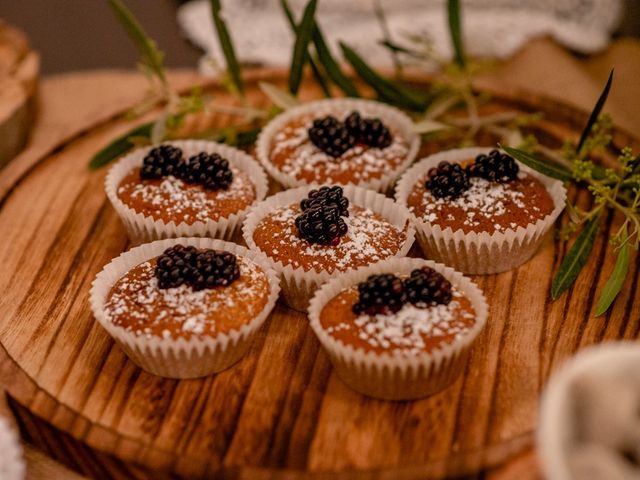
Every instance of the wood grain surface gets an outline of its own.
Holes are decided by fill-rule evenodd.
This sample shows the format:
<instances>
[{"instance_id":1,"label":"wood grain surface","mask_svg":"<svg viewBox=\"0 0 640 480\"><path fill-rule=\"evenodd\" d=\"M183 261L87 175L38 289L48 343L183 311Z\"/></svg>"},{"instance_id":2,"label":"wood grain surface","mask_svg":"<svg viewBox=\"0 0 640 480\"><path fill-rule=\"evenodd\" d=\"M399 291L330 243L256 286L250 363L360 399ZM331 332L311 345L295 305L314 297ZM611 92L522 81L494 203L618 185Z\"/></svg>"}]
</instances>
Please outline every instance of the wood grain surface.
<instances>
[{"instance_id":1,"label":"wood grain surface","mask_svg":"<svg viewBox=\"0 0 640 480\"><path fill-rule=\"evenodd\" d=\"M0 249L0 292L0 383L25 409L94 448L140 467L187 476L219 474L234 478L421 478L464 473L500 463L531 444L540 391L547 377L562 360L583 346L609 339L636 338L640 327L640 301L635 294L638 284L638 260L633 258L631 276L613 309L605 317L593 318L594 302L614 263L602 234L585 269L574 287L556 302L549 302L549 282L567 246L549 235L537 255L523 267L504 274L475 278L491 305L490 320L471 357L465 373L451 388L430 398L412 402L386 402L369 399L350 390L333 374L328 358L318 344L303 315L278 305L248 355L231 369L209 378L185 381L166 380L146 374L132 364L93 319L86 299L90 283L102 266L128 246L125 231L102 191L104 171L90 172L85 167L93 152L132 125L114 118L37 160L35 155L0 195L0 231L6 234ZM502 92L493 102L497 109L543 110L546 114L541 126L552 138L576 135L586 116L573 108L535 96ZM194 119L190 128L233 121L229 116ZM128 84L116 76L104 82L105 87L127 91ZM638 143L619 129L614 137L617 144ZM262 104L266 102L251 83L249 102ZM620 221L617 217L606 218L605 234ZM214 91L217 101L229 101L221 91ZM318 92L307 88L304 96L315 97ZM426 144L425 151L438 146Z\"/></svg>"}]
</instances>

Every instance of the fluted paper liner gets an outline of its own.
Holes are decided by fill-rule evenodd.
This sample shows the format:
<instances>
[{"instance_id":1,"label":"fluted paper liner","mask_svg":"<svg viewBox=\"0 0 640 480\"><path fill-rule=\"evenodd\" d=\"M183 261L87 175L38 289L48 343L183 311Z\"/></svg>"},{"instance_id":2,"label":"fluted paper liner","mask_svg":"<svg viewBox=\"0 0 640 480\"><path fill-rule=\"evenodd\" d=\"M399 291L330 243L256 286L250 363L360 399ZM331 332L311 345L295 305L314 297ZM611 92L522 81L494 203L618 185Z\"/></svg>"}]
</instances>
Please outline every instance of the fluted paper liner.
<instances>
[{"instance_id":1,"label":"fluted paper liner","mask_svg":"<svg viewBox=\"0 0 640 480\"><path fill-rule=\"evenodd\" d=\"M256 155L261 164L276 181L286 188L292 188L308 185L309 182L286 173L277 168L270 160L271 145L273 137L288 123L297 118L311 114L318 118L330 114L342 111L349 112L353 110L359 111L363 116L380 118L384 123L389 125L400 131L409 144L406 159L394 169L378 178L365 181L351 182L355 185L377 191L386 192L400 175L409 167L417 155L420 145L420 136L416 133L413 122L406 114L395 108L376 101L357 99L326 99L307 103L283 112L266 125L258 137L256 144Z\"/></svg>"},{"instance_id":2,"label":"fluted paper liner","mask_svg":"<svg viewBox=\"0 0 640 480\"><path fill-rule=\"evenodd\" d=\"M305 271L302 267L297 268L272 259L267 256L273 267L280 274L283 299L287 305L299 311L306 311L309 300L318 287L332 277L344 273L337 270L331 273L324 270L313 270ZM343 187L345 196L351 203L372 211L378 214L405 232L406 238L396 256L401 257L407 254L414 241L415 231L411 223L411 216L407 209L381 194L359 187L349 185ZM276 194L255 205L248 213L243 228L243 237L250 250L261 251L254 241L253 234L260 221L275 209L297 203L307 197L308 192L318 186L304 186Z\"/></svg>"},{"instance_id":3,"label":"fluted paper liner","mask_svg":"<svg viewBox=\"0 0 640 480\"><path fill-rule=\"evenodd\" d=\"M137 244L166 238L187 237L205 237L231 239L239 229L251 204L242 210L225 217L216 220L200 221L190 224L183 222L177 224L172 221L168 223L136 211L121 201L117 194L119 184L136 166L140 166L151 147L138 148L120 159L110 170L105 180L105 189L109 199L125 226L132 243ZM241 150L214 142L201 140L182 140L164 143L183 149L185 158L203 151L210 153L217 153L227 159L231 165L247 174L254 186L256 196L255 203L265 198L268 190L268 182L265 172L253 158Z\"/></svg>"},{"instance_id":4,"label":"fluted paper liner","mask_svg":"<svg viewBox=\"0 0 640 480\"><path fill-rule=\"evenodd\" d=\"M90 290L90 302L95 317L105 330L112 336L133 362L143 369L155 375L172 378L193 378L205 376L228 368L242 357L250 346L255 335L275 305L280 291L278 276L272 268L264 255L233 243L207 238L179 238L160 240L133 248L112 260L96 277ZM136 335L122 327L114 325L107 317L104 308L108 295L113 285L133 267L162 254L165 249L178 244L226 251L251 260L260 266L267 275L270 291L266 305L256 317L241 328L225 334L193 336L188 340L183 338L175 339L156 336Z\"/></svg>"},{"instance_id":5,"label":"fluted paper liner","mask_svg":"<svg viewBox=\"0 0 640 480\"><path fill-rule=\"evenodd\" d=\"M506 271L517 267L531 258L537 250L545 235L551 228L565 206L566 190L561 182L543 175L518 162L520 169L539 180L546 188L554 204L554 210L544 218L526 226L490 234L486 232L479 233L471 232L465 234L461 229L454 231L449 227L443 229L438 225L424 220L411 213L415 223L418 241L426 257L451 266L457 270L470 274L488 274ZM481 154L486 154L493 149L483 148L466 148L444 151L425 158L406 171L397 184L395 197L398 203L408 207L408 198L416 183L426 175L429 169L438 165L441 161L456 162L472 159Z\"/></svg>"},{"instance_id":6,"label":"fluted paper liner","mask_svg":"<svg viewBox=\"0 0 640 480\"><path fill-rule=\"evenodd\" d=\"M22 480L25 476L26 469L22 450L16 433L11 427L7 419L0 416L0 453L0 478L3 480Z\"/></svg>"},{"instance_id":7,"label":"fluted paper liner","mask_svg":"<svg viewBox=\"0 0 640 480\"><path fill-rule=\"evenodd\" d=\"M392 258L350 272L337 277L326 283L316 292L310 303L308 311L310 323L320 342L327 351L338 375L345 383L355 390L366 395L387 400L407 400L428 396L441 390L453 382L464 370L469 353L476 339L486 323L488 312L487 303L481 291L471 280L449 267L429 260L410 258ZM371 274L392 273L400 275L409 275L413 269L428 266L439 272L469 299L475 311L476 318L475 323L462 337L428 352L424 351L410 356L398 356L387 353L379 354L346 344L332 336L320 324L320 313L327 303L342 291L365 280Z\"/></svg>"}]
</instances>

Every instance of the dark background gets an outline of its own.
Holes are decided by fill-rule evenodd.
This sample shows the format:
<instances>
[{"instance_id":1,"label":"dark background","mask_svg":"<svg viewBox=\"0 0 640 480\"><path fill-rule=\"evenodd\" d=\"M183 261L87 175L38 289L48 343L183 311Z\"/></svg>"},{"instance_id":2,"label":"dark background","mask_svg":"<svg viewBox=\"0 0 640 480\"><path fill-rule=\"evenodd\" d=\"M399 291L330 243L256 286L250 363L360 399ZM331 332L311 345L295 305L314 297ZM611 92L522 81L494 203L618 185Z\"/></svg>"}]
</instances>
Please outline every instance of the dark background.
<instances>
[{"instance_id":1,"label":"dark background","mask_svg":"<svg viewBox=\"0 0 640 480\"><path fill-rule=\"evenodd\" d=\"M0 17L27 32L33 46L41 53L43 74L54 73L76 70L119 67L132 69L138 58L138 54L113 16L105 0L0 0ZM179 31L176 19L176 9L183 2L178 0L124 0L127 5L166 54L166 65L176 67L194 67L202 52L186 40ZM625 0L627 5L622 24L617 35L632 35L640 37L640 0ZM222 7L232 8L233 0L225 0Z\"/></svg>"}]
</instances>

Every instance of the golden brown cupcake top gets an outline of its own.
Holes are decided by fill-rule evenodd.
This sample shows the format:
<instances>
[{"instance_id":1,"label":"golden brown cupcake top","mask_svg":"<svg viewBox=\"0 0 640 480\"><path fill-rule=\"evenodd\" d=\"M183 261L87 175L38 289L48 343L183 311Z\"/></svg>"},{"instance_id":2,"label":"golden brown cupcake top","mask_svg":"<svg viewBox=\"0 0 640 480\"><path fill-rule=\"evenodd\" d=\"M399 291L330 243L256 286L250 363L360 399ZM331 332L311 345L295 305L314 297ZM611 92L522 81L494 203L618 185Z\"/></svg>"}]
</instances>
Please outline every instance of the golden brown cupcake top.
<instances>
[{"instance_id":1,"label":"golden brown cupcake top","mask_svg":"<svg viewBox=\"0 0 640 480\"><path fill-rule=\"evenodd\" d=\"M226 189L210 190L199 184L190 184L172 175L157 179L141 179L139 166L132 170L120 183L117 190L118 199L137 212L168 223L172 221L178 224L183 222L190 224L225 218L246 208L252 204L256 198L255 187L246 173L232 166L230 166L233 176L232 184Z\"/></svg>"},{"instance_id":2,"label":"golden brown cupcake top","mask_svg":"<svg viewBox=\"0 0 640 480\"><path fill-rule=\"evenodd\" d=\"M306 271L312 270L321 271L344 271L373 263L397 254L406 240L406 228L399 228L377 213L356 205L349 205L349 216L343 218L348 228L346 235L342 236L338 245L328 245L312 244L300 237L295 222L296 217L300 215L301 210L298 203L278 208L263 218L254 229L253 238L257 246L268 256L275 261L297 268L302 268Z\"/></svg>"},{"instance_id":3,"label":"golden brown cupcake top","mask_svg":"<svg viewBox=\"0 0 640 480\"><path fill-rule=\"evenodd\" d=\"M476 313L469 299L454 286L452 290L452 299L447 305L443 304L424 306L418 306L407 302L401 309L394 313L370 315L365 313L355 314L352 307L358 300L358 287L354 286L342 291L327 302L320 312L320 324L327 333L337 340L354 348L378 354L387 353L396 356L412 356L422 352L429 352L446 344L450 344L459 339L475 325Z\"/></svg>"},{"instance_id":4,"label":"golden brown cupcake top","mask_svg":"<svg viewBox=\"0 0 640 480\"><path fill-rule=\"evenodd\" d=\"M461 229L464 233L477 232L486 232L490 234L525 227L544 218L554 210L554 203L545 186L535 177L520 170L516 179L504 183L492 182L479 177L469 177L470 187L455 198L436 198L425 186L427 175L423 176L414 186L408 197L407 203L410 211L425 222L438 225L443 229L450 227L453 231Z\"/></svg>"},{"instance_id":5,"label":"golden brown cupcake top","mask_svg":"<svg viewBox=\"0 0 640 480\"><path fill-rule=\"evenodd\" d=\"M261 312L268 302L270 287L267 275L261 267L254 262L244 257L236 257L241 275L229 285L196 290L186 283L174 288L159 288L155 273L157 258L141 263L130 270L114 284L108 296L105 306L106 317L115 325L122 327L136 335L145 335L151 339L153 336L172 339L211 336L236 330L249 323Z\"/></svg>"},{"instance_id":6,"label":"golden brown cupcake top","mask_svg":"<svg viewBox=\"0 0 640 480\"><path fill-rule=\"evenodd\" d=\"M380 178L392 171L405 161L409 151L409 143L402 133L391 125L387 125L392 135L392 143L385 148L375 148L359 143L336 158L324 153L310 141L308 131L316 117L310 115L306 115L290 121L274 136L271 143L270 160L272 164L284 173L309 183L357 183ZM350 112L346 111L332 114L337 118L343 120Z\"/></svg>"}]
</instances>

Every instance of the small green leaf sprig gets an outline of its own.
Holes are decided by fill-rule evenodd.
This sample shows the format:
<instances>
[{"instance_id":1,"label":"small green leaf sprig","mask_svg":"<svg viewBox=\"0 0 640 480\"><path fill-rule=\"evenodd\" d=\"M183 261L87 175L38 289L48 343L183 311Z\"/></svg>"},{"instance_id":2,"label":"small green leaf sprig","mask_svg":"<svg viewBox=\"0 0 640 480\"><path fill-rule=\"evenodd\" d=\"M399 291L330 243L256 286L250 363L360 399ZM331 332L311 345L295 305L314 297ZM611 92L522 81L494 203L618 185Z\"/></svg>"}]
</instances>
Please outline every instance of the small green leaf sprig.
<instances>
[{"instance_id":1,"label":"small green leaf sprig","mask_svg":"<svg viewBox=\"0 0 640 480\"><path fill-rule=\"evenodd\" d=\"M540 114L523 114L519 112L503 112L492 115L479 115L478 111L481 104L489 100L487 95L477 94L472 87L473 77L485 68L485 63L468 60L465 55L461 29L460 2L453 0L448 0L447 11L454 57L453 63L436 58L426 39L415 36L407 36L408 41L421 45L422 49L401 45L392 38L381 3L374 0L373 9L382 33L381 44L391 52L395 72L393 79L381 74L369 64L348 44L339 42L342 57L360 79L375 92L379 100L407 111L414 117L416 131L423 135L453 136L460 139L461 145L472 144L475 136L481 129L498 136L504 144L526 147L536 140L524 135L521 128L540 118ZM316 1L309 0L298 24L286 0L280 0L283 11L295 36L289 79L289 95L297 96L305 65L309 65L315 79L326 97L331 97L333 84L347 96L356 97L361 96L357 88L343 71L325 42L323 34L315 18ZM423 63L435 64L442 74L429 91L412 88L403 81L403 58ZM451 115L452 111L466 110L467 116ZM272 85L270 91L274 92L278 88ZM278 97L282 97L285 92L281 91Z\"/></svg>"},{"instance_id":2,"label":"small green leaf sprig","mask_svg":"<svg viewBox=\"0 0 640 480\"><path fill-rule=\"evenodd\" d=\"M155 121L142 124L136 127L112 141L93 156L89 164L90 169L100 168L137 146L159 143L167 139L175 138L186 117L190 114L204 111L224 113L239 116L245 119L245 123L252 124L268 118L269 113L249 106L236 107L216 104L203 94L201 88L195 88L185 95L179 95L168 82L164 64L164 53L158 48L157 44L145 31L137 19L121 0L108 0L113 13L141 54L140 69L149 80L150 90L146 98L128 112L126 116L130 119L136 118L159 105L164 105L163 111ZM236 58L230 34L221 15L221 8L219 0L211 0L212 19L223 53L227 67L223 81L228 90L241 97L245 92L239 64ZM240 130L236 127L228 127L200 133L199 137L242 146L253 144L260 130L259 125L248 129Z\"/></svg>"},{"instance_id":3,"label":"small green leaf sprig","mask_svg":"<svg viewBox=\"0 0 640 480\"><path fill-rule=\"evenodd\" d=\"M566 142L560 152L547 150L539 151L542 155L515 148L504 147L505 151L529 167L547 176L586 188L592 197L592 209L585 211L567 200L567 210L571 221L561 230L561 236L566 240L577 234L573 244L564 257L552 282L551 291L552 298L556 299L572 285L587 262L602 224L602 219L611 211L620 213L624 220L621 226L610 235L609 242L617 256L614 268L610 274L597 302L595 314L602 315L608 310L621 290L628 273L631 249L637 251L640 243L640 156L634 156L631 149L627 147L621 149L616 168L605 168L593 161L594 156L608 148L612 138L611 134L612 124L610 117L602 112L613 82L613 69L576 145Z\"/></svg>"}]
</instances>

